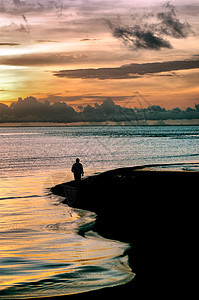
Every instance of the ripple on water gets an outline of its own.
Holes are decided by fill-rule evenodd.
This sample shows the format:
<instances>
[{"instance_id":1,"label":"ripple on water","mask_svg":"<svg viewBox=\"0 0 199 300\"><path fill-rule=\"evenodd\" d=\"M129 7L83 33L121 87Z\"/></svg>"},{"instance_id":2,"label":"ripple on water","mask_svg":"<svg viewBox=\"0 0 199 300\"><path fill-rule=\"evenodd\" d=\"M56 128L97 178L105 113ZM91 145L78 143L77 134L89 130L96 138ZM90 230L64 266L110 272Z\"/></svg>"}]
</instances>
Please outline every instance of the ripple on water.
<instances>
[{"instance_id":1,"label":"ripple on water","mask_svg":"<svg viewBox=\"0 0 199 300\"><path fill-rule=\"evenodd\" d=\"M100 288L122 284L129 282L134 276L128 264L128 257L125 253L129 246L128 244L106 239L91 231L91 229L97 216L92 212L69 208L67 205L60 204L55 206L52 199L47 199L43 197L14 197L11 199L5 199L1 201L1 213L0 242L0 263L1 281L0 290L1 300L20 299L61 295L66 295L100 289Z\"/></svg>"}]
</instances>

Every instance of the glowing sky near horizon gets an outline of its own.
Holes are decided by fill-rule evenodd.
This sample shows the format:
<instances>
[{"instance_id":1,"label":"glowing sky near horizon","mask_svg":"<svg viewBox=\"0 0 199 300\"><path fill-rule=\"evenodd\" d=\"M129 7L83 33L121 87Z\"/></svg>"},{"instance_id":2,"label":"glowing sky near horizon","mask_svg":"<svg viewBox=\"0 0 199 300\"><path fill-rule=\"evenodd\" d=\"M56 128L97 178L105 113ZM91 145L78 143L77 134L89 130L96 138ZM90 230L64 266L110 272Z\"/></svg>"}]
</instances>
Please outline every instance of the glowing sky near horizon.
<instances>
[{"instance_id":1,"label":"glowing sky near horizon","mask_svg":"<svg viewBox=\"0 0 199 300\"><path fill-rule=\"evenodd\" d=\"M19 97L23 98L31 95L42 101L65 101L69 105L77 106L81 105L99 103L108 97L120 105L132 107L140 105L141 99L130 98L137 93L143 95L147 102L142 104L160 105L166 108L178 107L183 108L199 103L198 88L199 71L198 67L199 51L198 47L199 25L199 0L175 0L168 2L156 0L59 0L55 1L49 0L0 0L0 102L9 104ZM124 74L123 65L129 65L128 73ZM191 63L184 69L183 64L187 59ZM154 63L158 63L159 69L153 72ZM165 68L164 62L172 62L169 67ZM144 71L139 71L139 66L143 67ZM178 61L182 62L182 69L179 65Z\"/></svg>"}]
</instances>

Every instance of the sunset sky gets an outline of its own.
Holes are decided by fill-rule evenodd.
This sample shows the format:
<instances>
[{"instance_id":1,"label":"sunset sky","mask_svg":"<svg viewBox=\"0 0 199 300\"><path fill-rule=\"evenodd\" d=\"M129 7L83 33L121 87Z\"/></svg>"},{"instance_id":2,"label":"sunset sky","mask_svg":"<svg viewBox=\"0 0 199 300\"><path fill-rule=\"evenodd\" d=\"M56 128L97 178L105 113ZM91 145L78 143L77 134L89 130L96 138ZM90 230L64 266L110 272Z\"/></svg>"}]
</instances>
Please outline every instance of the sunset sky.
<instances>
[{"instance_id":1,"label":"sunset sky","mask_svg":"<svg viewBox=\"0 0 199 300\"><path fill-rule=\"evenodd\" d=\"M0 103L9 104L21 97L34 96L40 101L64 101L75 108L80 105L100 103L108 97L121 106L132 107L159 105L168 109L175 107L185 108L199 103L199 0L175 0L168 2L155 0L16 0L0 0Z\"/></svg>"}]
</instances>

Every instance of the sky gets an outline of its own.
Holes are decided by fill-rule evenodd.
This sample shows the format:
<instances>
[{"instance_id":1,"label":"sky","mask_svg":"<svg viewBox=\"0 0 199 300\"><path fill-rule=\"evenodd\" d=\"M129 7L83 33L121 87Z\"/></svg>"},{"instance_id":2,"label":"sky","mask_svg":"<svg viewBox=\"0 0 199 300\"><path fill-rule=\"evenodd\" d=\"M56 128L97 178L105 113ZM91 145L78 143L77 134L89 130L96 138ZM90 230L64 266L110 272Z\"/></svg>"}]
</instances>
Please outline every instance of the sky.
<instances>
[{"instance_id":1,"label":"sky","mask_svg":"<svg viewBox=\"0 0 199 300\"><path fill-rule=\"evenodd\" d=\"M168 1L148 0L17 0L0 0L0 102L9 105L20 97L24 98L30 96L36 97L40 101L48 101L52 102L64 101L75 108L81 105L101 103L107 98L111 99L117 104L127 107L142 107L152 105L159 105L168 109L176 107L185 108L199 103L199 40L199 0L174 0Z\"/></svg>"}]
</instances>

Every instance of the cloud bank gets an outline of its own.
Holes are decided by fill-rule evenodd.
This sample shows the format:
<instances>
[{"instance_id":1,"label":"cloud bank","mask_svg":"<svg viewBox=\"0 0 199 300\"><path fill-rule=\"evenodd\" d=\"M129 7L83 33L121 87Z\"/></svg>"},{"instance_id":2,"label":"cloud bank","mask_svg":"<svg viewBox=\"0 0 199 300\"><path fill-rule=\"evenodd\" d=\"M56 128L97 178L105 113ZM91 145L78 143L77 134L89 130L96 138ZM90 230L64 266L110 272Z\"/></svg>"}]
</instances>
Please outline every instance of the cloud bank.
<instances>
[{"instance_id":1,"label":"cloud bank","mask_svg":"<svg viewBox=\"0 0 199 300\"><path fill-rule=\"evenodd\" d=\"M47 101L43 102L39 102L35 97L28 97L23 100L20 97L17 102L11 104L10 106L0 103L0 122L58 122L62 123L79 122L98 122L111 121L116 122L127 121L129 122L143 120L154 120L161 121L169 119L199 119L199 104L195 105L195 108L188 107L186 110L182 110L178 107L171 110L167 110L157 105L148 106L148 108L133 108L135 109L120 106L115 104L111 97L103 101L100 105L96 102L94 106L89 105L85 106L80 106L78 112L64 102L58 102L51 104Z\"/></svg>"}]
</instances>

